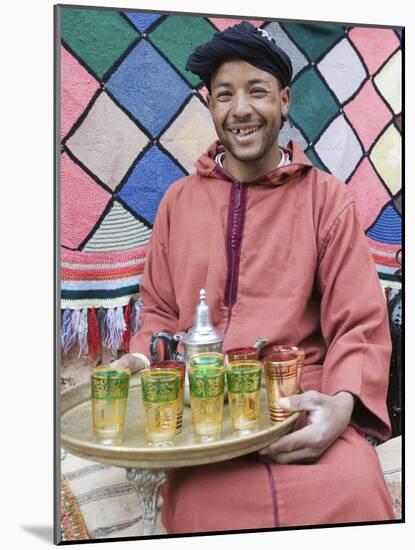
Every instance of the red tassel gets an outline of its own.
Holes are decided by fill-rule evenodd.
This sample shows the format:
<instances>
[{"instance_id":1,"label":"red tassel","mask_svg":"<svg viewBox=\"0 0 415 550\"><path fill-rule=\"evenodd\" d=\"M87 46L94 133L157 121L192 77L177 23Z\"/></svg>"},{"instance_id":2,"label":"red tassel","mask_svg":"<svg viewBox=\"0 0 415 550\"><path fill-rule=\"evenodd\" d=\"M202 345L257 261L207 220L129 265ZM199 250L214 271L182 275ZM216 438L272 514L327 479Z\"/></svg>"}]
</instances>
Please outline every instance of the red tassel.
<instances>
[{"instance_id":1,"label":"red tassel","mask_svg":"<svg viewBox=\"0 0 415 550\"><path fill-rule=\"evenodd\" d=\"M124 311L124 317L126 325L126 329L123 336L123 347L126 352L130 351L129 350L129 347L131 335L131 308L130 303L128 303Z\"/></svg>"},{"instance_id":2,"label":"red tassel","mask_svg":"<svg viewBox=\"0 0 415 550\"><path fill-rule=\"evenodd\" d=\"M95 359L100 349L101 345L100 329L97 317L95 308L91 308L89 311L89 319L88 342L88 354L91 359Z\"/></svg>"}]
</instances>

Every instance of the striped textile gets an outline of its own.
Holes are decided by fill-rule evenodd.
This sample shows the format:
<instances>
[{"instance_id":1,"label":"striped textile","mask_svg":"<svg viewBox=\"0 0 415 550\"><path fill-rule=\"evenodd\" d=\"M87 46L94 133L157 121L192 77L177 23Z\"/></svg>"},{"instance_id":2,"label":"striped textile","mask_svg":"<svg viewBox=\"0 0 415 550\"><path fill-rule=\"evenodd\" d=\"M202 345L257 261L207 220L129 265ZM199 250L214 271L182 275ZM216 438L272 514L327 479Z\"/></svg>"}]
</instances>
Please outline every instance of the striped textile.
<instances>
[{"instance_id":1,"label":"striped textile","mask_svg":"<svg viewBox=\"0 0 415 550\"><path fill-rule=\"evenodd\" d=\"M142 506L134 487L127 479L125 469L88 461L67 453L61 463L63 486L67 486L72 494L87 531L87 536L84 530L82 538L98 539L105 538L142 536ZM62 525L65 535L65 540L80 540L75 532L68 529L64 530L64 525ZM165 533L158 513L154 535ZM161 509L162 500L159 496L158 511Z\"/></svg>"},{"instance_id":2,"label":"striped textile","mask_svg":"<svg viewBox=\"0 0 415 550\"><path fill-rule=\"evenodd\" d=\"M61 256L61 309L73 309L99 307L111 307L129 304L131 297L139 297L139 286L143 272L147 246L125 251L114 251L102 253L76 252L63 249Z\"/></svg>"},{"instance_id":3,"label":"striped textile","mask_svg":"<svg viewBox=\"0 0 415 550\"><path fill-rule=\"evenodd\" d=\"M83 251L112 251L125 250L137 247L143 247L148 243L151 235L151 229L138 221L118 203L114 203L113 207L105 218L96 232L84 247Z\"/></svg>"}]
</instances>

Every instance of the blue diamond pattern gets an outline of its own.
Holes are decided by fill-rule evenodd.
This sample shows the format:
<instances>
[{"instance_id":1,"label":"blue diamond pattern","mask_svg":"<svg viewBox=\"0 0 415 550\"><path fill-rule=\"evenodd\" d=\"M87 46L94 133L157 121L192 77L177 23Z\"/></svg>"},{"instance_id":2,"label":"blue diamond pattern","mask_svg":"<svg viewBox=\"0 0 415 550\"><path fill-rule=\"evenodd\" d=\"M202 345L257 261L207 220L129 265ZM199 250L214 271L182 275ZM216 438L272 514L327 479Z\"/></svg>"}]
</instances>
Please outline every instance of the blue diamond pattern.
<instances>
[{"instance_id":1,"label":"blue diamond pattern","mask_svg":"<svg viewBox=\"0 0 415 550\"><path fill-rule=\"evenodd\" d=\"M175 114L185 100L191 94L191 89L145 39L141 40L137 46L133 49L108 81L107 90L154 136L158 135Z\"/></svg>"},{"instance_id":2,"label":"blue diamond pattern","mask_svg":"<svg viewBox=\"0 0 415 550\"><path fill-rule=\"evenodd\" d=\"M146 220L153 225L159 204L168 187L175 181L186 175L173 161L156 146L152 146L144 156L137 164L126 182L117 194L131 209Z\"/></svg>"},{"instance_id":3,"label":"blue diamond pattern","mask_svg":"<svg viewBox=\"0 0 415 550\"><path fill-rule=\"evenodd\" d=\"M388 204L388 206L381 212L374 225L367 231L367 235L371 238L377 241L389 244L400 244L402 241L402 223L401 218L398 213L392 205L393 204Z\"/></svg>"},{"instance_id":4,"label":"blue diamond pattern","mask_svg":"<svg viewBox=\"0 0 415 550\"><path fill-rule=\"evenodd\" d=\"M134 25L140 32L144 32L157 20L161 17L161 15L148 13L128 12L124 12L127 17Z\"/></svg>"}]
</instances>

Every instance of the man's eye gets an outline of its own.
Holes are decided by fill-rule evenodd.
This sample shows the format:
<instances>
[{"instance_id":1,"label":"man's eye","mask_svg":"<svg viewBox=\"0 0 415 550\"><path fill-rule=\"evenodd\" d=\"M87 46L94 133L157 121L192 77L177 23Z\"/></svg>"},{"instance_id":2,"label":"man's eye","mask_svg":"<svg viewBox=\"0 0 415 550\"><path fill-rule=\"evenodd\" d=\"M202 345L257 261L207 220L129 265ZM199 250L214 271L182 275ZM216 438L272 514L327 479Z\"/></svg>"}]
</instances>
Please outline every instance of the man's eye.
<instances>
[{"instance_id":1,"label":"man's eye","mask_svg":"<svg viewBox=\"0 0 415 550\"><path fill-rule=\"evenodd\" d=\"M257 95L263 95L267 93L266 90L257 88L251 90L251 93Z\"/></svg>"},{"instance_id":2,"label":"man's eye","mask_svg":"<svg viewBox=\"0 0 415 550\"><path fill-rule=\"evenodd\" d=\"M231 96L230 92L222 92L216 95L217 99L226 99L230 97Z\"/></svg>"}]
</instances>

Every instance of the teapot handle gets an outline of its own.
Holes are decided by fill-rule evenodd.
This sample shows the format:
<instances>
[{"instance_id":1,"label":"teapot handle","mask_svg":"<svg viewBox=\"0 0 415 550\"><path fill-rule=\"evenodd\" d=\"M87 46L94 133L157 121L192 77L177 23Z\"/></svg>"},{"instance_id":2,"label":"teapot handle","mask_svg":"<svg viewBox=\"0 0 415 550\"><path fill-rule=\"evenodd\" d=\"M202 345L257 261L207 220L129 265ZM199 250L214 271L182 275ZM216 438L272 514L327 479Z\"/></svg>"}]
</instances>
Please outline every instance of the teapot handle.
<instances>
[{"instance_id":1,"label":"teapot handle","mask_svg":"<svg viewBox=\"0 0 415 550\"><path fill-rule=\"evenodd\" d=\"M177 341L174 340L172 335L166 332L158 332L153 334L150 344L150 352L152 363L160 360L157 353L157 343L159 339L165 342L167 347L169 358L175 360L177 353Z\"/></svg>"}]
</instances>

